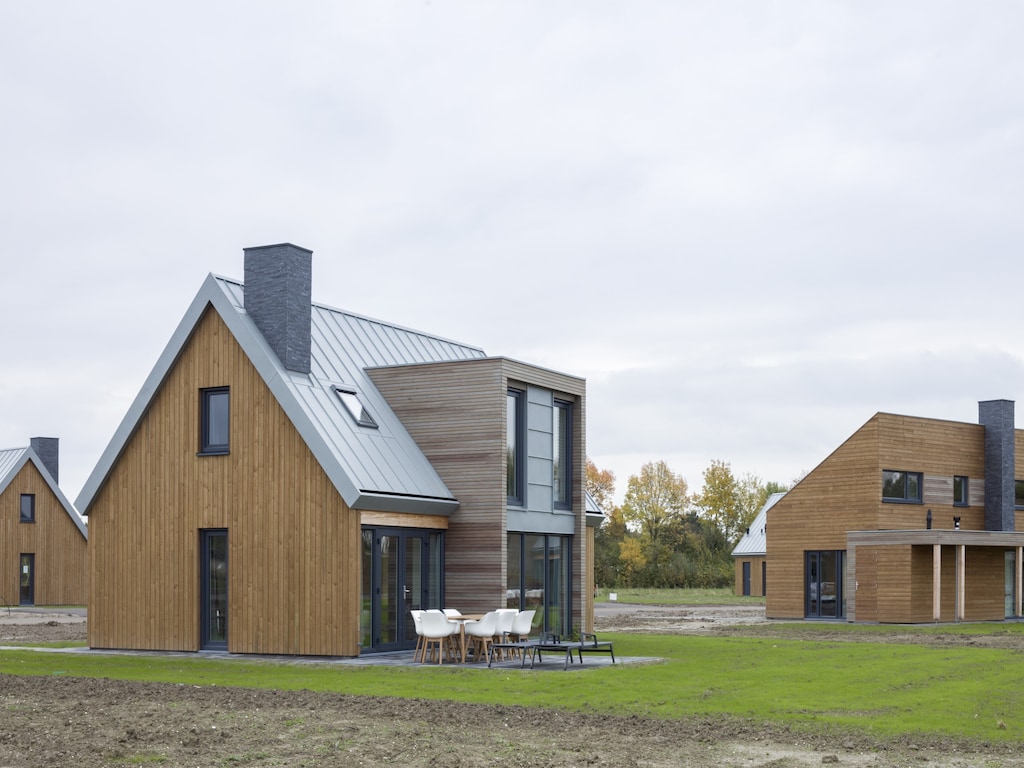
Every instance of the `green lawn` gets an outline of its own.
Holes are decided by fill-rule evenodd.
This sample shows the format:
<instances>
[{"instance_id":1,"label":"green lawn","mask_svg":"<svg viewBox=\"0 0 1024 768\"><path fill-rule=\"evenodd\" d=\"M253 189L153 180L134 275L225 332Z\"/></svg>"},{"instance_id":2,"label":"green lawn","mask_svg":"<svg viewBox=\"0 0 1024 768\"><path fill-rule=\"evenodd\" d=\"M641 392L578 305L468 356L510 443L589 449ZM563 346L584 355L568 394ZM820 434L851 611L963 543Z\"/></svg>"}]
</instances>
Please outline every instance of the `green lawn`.
<instances>
[{"instance_id":1,"label":"green lawn","mask_svg":"<svg viewBox=\"0 0 1024 768\"><path fill-rule=\"evenodd\" d=\"M764 605L765 601L764 597L736 596L731 588L695 589L612 588L598 590L595 597L596 602L609 602L609 594L615 594L618 602L624 603L654 605L725 605L729 604L750 605Z\"/></svg>"},{"instance_id":2,"label":"green lawn","mask_svg":"<svg viewBox=\"0 0 1024 768\"><path fill-rule=\"evenodd\" d=\"M624 665L583 673L551 671L490 670L469 666L361 667L255 661L238 658L107 656L27 651L0 651L0 672L23 675L63 675L173 682L186 684L310 690L559 708L588 712L676 719L692 716L723 716L804 729L854 730L879 736L930 734L996 742L1024 742L1024 671L1019 652L975 647L880 643L864 638L857 642L828 642L775 636L764 638L608 634L619 656L655 656L665 660L660 664ZM992 625L962 625L962 631L990 631Z\"/></svg>"}]
</instances>

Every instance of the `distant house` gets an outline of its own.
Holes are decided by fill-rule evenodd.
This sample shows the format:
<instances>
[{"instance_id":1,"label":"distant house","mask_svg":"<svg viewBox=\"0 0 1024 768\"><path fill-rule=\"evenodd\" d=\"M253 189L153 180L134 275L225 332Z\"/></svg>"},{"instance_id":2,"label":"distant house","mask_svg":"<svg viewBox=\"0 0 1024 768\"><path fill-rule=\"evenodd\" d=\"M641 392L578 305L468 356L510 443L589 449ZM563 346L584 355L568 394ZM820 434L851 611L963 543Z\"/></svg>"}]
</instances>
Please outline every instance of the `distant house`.
<instances>
[{"instance_id":1,"label":"distant house","mask_svg":"<svg viewBox=\"0 0 1024 768\"><path fill-rule=\"evenodd\" d=\"M766 523L768 510L786 494L783 492L771 494L737 544L732 553L735 566L735 594L739 596L766 596Z\"/></svg>"},{"instance_id":2,"label":"distant house","mask_svg":"<svg viewBox=\"0 0 1024 768\"><path fill-rule=\"evenodd\" d=\"M1024 434L1014 428L1014 403L1003 399L979 403L979 425L881 413L877 413L767 512L767 570L772 586L767 595L766 614L769 618L805 618L873 622L920 623L965 620L998 620L1021 617L1023 532L1016 512L1024 502L1024 463L1020 460Z\"/></svg>"},{"instance_id":3,"label":"distant house","mask_svg":"<svg viewBox=\"0 0 1024 768\"><path fill-rule=\"evenodd\" d=\"M211 275L206 279L78 498L90 521L92 555L89 642L92 647L183 650L226 649L230 652L346 656L415 646L410 609L448 606L475 613L504 606L535 608L537 626L563 633L593 624L591 541L599 515L586 516L583 482L585 458L585 380L503 357L488 357L478 348L311 302L311 251L285 244L245 250L245 283Z\"/></svg>"},{"instance_id":4,"label":"distant house","mask_svg":"<svg viewBox=\"0 0 1024 768\"><path fill-rule=\"evenodd\" d=\"M31 438L29 447L0 450L0 605L85 605L88 593L88 558L86 525L58 486L59 443L58 438Z\"/></svg>"}]
</instances>

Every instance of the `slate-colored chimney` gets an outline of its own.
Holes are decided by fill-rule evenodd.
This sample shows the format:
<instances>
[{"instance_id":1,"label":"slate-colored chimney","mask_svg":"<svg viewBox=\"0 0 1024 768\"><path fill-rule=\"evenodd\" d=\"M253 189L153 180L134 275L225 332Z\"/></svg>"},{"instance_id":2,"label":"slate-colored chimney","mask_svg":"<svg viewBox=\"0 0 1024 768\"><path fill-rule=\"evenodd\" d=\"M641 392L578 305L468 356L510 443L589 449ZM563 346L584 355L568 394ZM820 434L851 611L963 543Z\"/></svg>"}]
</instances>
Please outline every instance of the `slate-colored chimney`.
<instances>
[{"instance_id":1,"label":"slate-colored chimney","mask_svg":"<svg viewBox=\"0 0 1024 768\"><path fill-rule=\"evenodd\" d=\"M43 465L51 475L55 483L59 483L58 469L59 471L59 438L43 437L34 437L30 439L30 447L36 453Z\"/></svg>"},{"instance_id":2,"label":"slate-colored chimney","mask_svg":"<svg viewBox=\"0 0 1024 768\"><path fill-rule=\"evenodd\" d=\"M244 299L245 309L285 367L294 372L310 373L311 335L311 273L312 251L288 243L244 249Z\"/></svg>"},{"instance_id":3,"label":"slate-colored chimney","mask_svg":"<svg viewBox=\"0 0 1024 768\"><path fill-rule=\"evenodd\" d=\"M979 401L979 422L985 429L985 531L1015 531L1015 439L1014 402L1006 400Z\"/></svg>"}]
</instances>

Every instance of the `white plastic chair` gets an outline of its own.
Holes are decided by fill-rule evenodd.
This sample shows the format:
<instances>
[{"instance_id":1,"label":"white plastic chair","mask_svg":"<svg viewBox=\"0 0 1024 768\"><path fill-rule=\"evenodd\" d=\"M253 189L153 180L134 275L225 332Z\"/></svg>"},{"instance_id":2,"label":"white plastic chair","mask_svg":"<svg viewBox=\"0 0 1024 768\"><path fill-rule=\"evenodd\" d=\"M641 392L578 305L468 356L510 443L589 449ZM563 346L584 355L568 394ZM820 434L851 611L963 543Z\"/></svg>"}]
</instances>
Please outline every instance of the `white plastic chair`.
<instances>
[{"instance_id":1,"label":"white plastic chair","mask_svg":"<svg viewBox=\"0 0 1024 768\"><path fill-rule=\"evenodd\" d=\"M424 642L422 661L426 661L428 650L430 654L430 658L433 659L432 645L437 647L438 664L442 663L445 654L451 659L453 652L451 641L452 636L459 632L459 624L449 621L443 612L435 610L428 610L421 615L421 629Z\"/></svg>"},{"instance_id":2,"label":"white plastic chair","mask_svg":"<svg viewBox=\"0 0 1024 768\"><path fill-rule=\"evenodd\" d=\"M499 615L497 611L487 612L479 621L466 621L464 625L464 632L469 639L477 661L483 660L486 656L497 630Z\"/></svg>"},{"instance_id":3,"label":"white plastic chair","mask_svg":"<svg viewBox=\"0 0 1024 768\"><path fill-rule=\"evenodd\" d=\"M421 620L423 610L414 609L410 611L414 624L415 631L417 636L417 641L414 653L414 661L421 661L421 653L424 647L424 638L422 633Z\"/></svg>"},{"instance_id":4,"label":"white plastic chair","mask_svg":"<svg viewBox=\"0 0 1024 768\"><path fill-rule=\"evenodd\" d=\"M509 632L509 636L516 641L527 641L532 630L532 623L536 610L527 610L517 614L513 622L511 630Z\"/></svg>"}]
</instances>

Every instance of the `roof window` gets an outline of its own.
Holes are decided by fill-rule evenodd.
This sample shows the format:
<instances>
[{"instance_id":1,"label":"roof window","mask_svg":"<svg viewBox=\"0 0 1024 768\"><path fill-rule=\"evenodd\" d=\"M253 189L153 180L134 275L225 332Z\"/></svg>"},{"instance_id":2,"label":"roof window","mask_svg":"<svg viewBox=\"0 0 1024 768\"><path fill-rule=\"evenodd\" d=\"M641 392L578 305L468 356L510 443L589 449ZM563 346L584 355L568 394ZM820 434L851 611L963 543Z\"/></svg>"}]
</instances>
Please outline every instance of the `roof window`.
<instances>
[{"instance_id":1,"label":"roof window","mask_svg":"<svg viewBox=\"0 0 1024 768\"><path fill-rule=\"evenodd\" d=\"M344 405L346 409L359 426L377 429L378 425L366 409L359 399L355 390L341 387L335 387L335 390Z\"/></svg>"}]
</instances>

